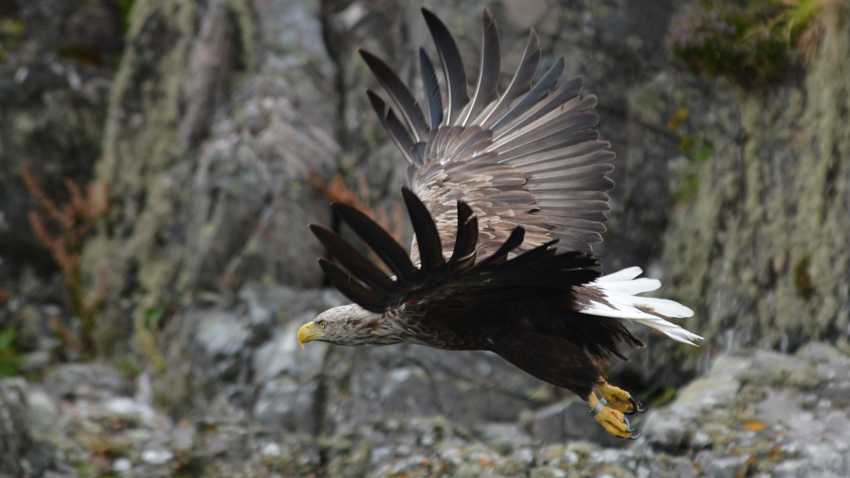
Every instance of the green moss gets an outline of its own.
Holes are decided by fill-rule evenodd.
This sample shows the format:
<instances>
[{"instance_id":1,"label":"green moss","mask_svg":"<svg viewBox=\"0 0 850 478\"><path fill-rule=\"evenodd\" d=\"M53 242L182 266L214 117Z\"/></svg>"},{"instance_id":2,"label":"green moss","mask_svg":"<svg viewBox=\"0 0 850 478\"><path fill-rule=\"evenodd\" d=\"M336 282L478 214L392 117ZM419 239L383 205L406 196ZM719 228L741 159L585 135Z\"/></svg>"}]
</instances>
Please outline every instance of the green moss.
<instances>
[{"instance_id":1,"label":"green moss","mask_svg":"<svg viewBox=\"0 0 850 478\"><path fill-rule=\"evenodd\" d=\"M691 71L712 76L726 76L746 89L754 89L775 83L793 61L793 46L798 38L813 22L820 10L817 0L803 0L784 2L773 0L758 0L740 3L717 0L703 0L696 9L673 26L669 40L669 46L674 55Z\"/></svg>"},{"instance_id":2,"label":"green moss","mask_svg":"<svg viewBox=\"0 0 850 478\"><path fill-rule=\"evenodd\" d=\"M0 16L0 61L6 58L10 52L14 50L17 43L17 39L23 32L25 28L24 22L7 16Z\"/></svg>"},{"instance_id":3,"label":"green moss","mask_svg":"<svg viewBox=\"0 0 850 478\"><path fill-rule=\"evenodd\" d=\"M139 373L139 369L138 365L131 360L126 358L119 360L116 366L119 371L125 379L129 381L133 381L137 377Z\"/></svg>"},{"instance_id":4,"label":"green moss","mask_svg":"<svg viewBox=\"0 0 850 478\"><path fill-rule=\"evenodd\" d=\"M140 348L144 353L150 362L152 367L158 372L163 372L165 369L165 358L159 350L156 339L157 335L159 321L163 313L163 308L159 306L154 306L146 310L141 320L137 319L134 320L134 329L136 341Z\"/></svg>"},{"instance_id":5,"label":"green moss","mask_svg":"<svg viewBox=\"0 0 850 478\"><path fill-rule=\"evenodd\" d=\"M22 358L19 354L16 345L16 340L18 336L18 332L15 325L10 325L0 330L0 377L6 377L19 375L21 366L23 362Z\"/></svg>"},{"instance_id":6,"label":"green moss","mask_svg":"<svg viewBox=\"0 0 850 478\"><path fill-rule=\"evenodd\" d=\"M797 294L801 297L807 300L810 299L814 291L814 286L809 275L809 268L811 259L810 255L805 255L799 260L794 268L794 275L793 279Z\"/></svg>"},{"instance_id":7,"label":"green moss","mask_svg":"<svg viewBox=\"0 0 850 478\"><path fill-rule=\"evenodd\" d=\"M121 17L122 26L122 30L125 34L129 30L130 20L130 16L134 2L134 0L119 0L118 5Z\"/></svg>"},{"instance_id":8,"label":"green moss","mask_svg":"<svg viewBox=\"0 0 850 478\"><path fill-rule=\"evenodd\" d=\"M699 177L695 174L689 174L679 182L676 190L672 192L672 198L674 203L679 203L692 201L697 197L699 190Z\"/></svg>"},{"instance_id":9,"label":"green moss","mask_svg":"<svg viewBox=\"0 0 850 478\"><path fill-rule=\"evenodd\" d=\"M690 148L688 156L691 160L697 163L701 163L709 159L714 153L714 149L708 144L704 140L700 139L700 140L696 142L694 146Z\"/></svg>"}]
</instances>

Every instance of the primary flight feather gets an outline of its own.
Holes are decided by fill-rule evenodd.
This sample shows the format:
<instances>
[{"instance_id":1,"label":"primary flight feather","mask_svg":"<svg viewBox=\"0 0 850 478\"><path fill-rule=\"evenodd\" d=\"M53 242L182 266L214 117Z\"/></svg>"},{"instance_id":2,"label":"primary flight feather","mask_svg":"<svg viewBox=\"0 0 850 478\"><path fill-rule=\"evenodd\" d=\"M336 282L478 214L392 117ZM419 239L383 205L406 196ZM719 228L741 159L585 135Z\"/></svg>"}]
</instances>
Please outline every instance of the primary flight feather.
<instances>
[{"instance_id":1,"label":"primary flight feather","mask_svg":"<svg viewBox=\"0 0 850 478\"><path fill-rule=\"evenodd\" d=\"M612 355L620 357L619 345L644 346L621 322L627 320L647 325L678 341L693 345L702 338L668 320L694 314L679 302L636 295L660 288L659 281L638 277L642 271L637 266L603 277L592 254L592 243L601 242L612 181L608 177L614 157L607 142L598 140L595 96L580 97L580 77L557 86L565 64L561 58L534 83L541 55L538 38L532 31L514 77L503 93L499 94L500 50L498 30L490 13L484 10L482 55L474 94L469 97L465 72L456 43L443 22L425 8L422 12L437 49L446 93L441 91L436 67L424 49L418 53L427 112L391 68L376 56L362 50L360 54L387 94L386 100L373 91L366 91L380 121L409 164L403 198L416 236L409 252L378 224L354 207L335 202L333 210L383 262L384 269L332 231L316 224L309 227L335 261L319 259L328 281L355 303L327 310L298 331L299 344L316 340L341 345L384 345L407 342L451 350L490 350L539 379L571 390L589 403L596 420L613 436L637 438L624 415L644 410L628 393L605 382L602 369Z\"/></svg>"}]
</instances>

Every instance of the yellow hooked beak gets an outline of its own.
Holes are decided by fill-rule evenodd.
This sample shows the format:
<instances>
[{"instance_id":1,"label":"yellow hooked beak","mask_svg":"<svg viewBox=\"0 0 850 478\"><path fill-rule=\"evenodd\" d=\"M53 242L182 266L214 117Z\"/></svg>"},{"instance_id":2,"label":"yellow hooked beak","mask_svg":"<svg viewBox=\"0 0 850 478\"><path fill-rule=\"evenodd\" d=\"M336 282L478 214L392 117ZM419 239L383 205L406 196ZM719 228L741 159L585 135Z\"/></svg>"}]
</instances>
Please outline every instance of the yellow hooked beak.
<instances>
[{"instance_id":1,"label":"yellow hooked beak","mask_svg":"<svg viewBox=\"0 0 850 478\"><path fill-rule=\"evenodd\" d=\"M324 337L324 334L318 330L318 328L314 327L314 322L310 322L300 327L297 338L300 346L304 350L304 344L311 341Z\"/></svg>"}]
</instances>

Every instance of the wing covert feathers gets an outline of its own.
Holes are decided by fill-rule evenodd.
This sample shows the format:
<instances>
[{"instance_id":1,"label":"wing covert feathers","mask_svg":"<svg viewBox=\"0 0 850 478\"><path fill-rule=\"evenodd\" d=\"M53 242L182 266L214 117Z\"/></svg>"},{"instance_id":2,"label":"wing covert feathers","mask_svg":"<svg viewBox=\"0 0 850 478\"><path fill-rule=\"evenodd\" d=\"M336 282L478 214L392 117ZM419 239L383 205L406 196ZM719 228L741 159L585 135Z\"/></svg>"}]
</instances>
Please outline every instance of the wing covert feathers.
<instances>
[{"instance_id":1,"label":"wing covert feathers","mask_svg":"<svg viewBox=\"0 0 850 478\"><path fill-rule=\"evenodd\" d=\"M535 83L534 76L541 60L540 41L533 30L508 88L500 95L501 49L497 27L491 14L485 9L482 20L482 49L475 88L470 98L467 86L467 76L455 40L443 22L429 10L421 10L436 47L445 90L441 92L437 71L424 48L418 52L424 95L425 113L409 89L387 64L371 53L361 50L361 56L387 94L387 102L370 90L369 99L385 129L409 162L408 185L432 213L447 255L452 252L456 202L463 199L475 214L481 230L478 249L489 256L499 249L518 226L527 234L518 249L529 250L558 238L556 250L592 252L591 243L601 242L608 196L614 182L607 178L614 154L608 150L610 144L598 140L595 96L579 97L583 82L577 77L558 86L566 62L559 58Z\"/></svg>"}]
</instances>

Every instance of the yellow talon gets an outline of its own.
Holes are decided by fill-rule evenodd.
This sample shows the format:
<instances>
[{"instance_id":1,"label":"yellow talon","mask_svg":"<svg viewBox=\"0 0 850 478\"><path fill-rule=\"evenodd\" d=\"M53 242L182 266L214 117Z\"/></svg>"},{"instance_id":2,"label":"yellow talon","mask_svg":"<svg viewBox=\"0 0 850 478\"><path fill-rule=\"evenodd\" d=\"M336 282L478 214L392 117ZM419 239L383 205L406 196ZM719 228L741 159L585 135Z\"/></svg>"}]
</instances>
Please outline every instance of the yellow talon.
<instances>
[{"instance_id":1,"label":"yellow talon","mask_svg":"<svg viewBox=\"0 0 850 478\"><path fill-rule=\"evenodd\" d=\"M627 415L638 413L642 413L646 410L626 391L602 381L601 385L597 385L596 388L602 397L610 407Z\"/></svg>"},{"instance_id":2,"label":"yellow talon","mask_svg":"<svg viewBox=\"0 0 850 478\"><path fill-rule=\"evenodd\" d=\"M588 399L591 408L591 412L599 424L609 433L620 438L636 439L641 435L632 429L628 420L621 411L616 410L608 406L604 398L600 399L593 392Z\"/></svg>"}]
</instances>

